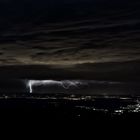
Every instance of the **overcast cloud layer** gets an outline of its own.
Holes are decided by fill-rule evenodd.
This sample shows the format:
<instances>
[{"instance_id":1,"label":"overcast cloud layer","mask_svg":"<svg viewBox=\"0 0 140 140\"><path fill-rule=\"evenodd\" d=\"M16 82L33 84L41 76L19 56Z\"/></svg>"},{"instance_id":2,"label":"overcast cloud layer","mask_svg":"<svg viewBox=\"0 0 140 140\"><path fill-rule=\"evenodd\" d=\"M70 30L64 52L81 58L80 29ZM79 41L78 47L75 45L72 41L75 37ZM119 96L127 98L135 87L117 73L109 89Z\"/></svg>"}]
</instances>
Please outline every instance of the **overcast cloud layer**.
<instances>
[{"instance_id":1,"label":"overcast cloud layer","mask_svg":"<svg viewBox=\"0 0 140 140\"><path fill-rule=\"evenodd\" d=\"M140 2L136 0L131 1L121 0L116 1L104 0L43 0L34 1L32 0L26 0L22 1L14 0L0 0L0 65L19 64L62 64L60 65L91 63L118 62L140 60L140 12L139 8L140 6Z\"/></svg>"}]
</instances>

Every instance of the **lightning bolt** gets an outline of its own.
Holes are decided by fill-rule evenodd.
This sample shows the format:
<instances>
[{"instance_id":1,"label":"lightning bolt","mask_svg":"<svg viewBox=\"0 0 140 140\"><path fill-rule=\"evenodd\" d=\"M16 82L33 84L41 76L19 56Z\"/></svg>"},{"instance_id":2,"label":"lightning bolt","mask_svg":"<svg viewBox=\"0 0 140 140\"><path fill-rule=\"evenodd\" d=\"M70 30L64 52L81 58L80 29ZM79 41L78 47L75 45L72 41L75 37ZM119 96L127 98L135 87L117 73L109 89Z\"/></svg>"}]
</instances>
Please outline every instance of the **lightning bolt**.
<instances>
[{"instance_id":1,"label":"lightning bolt","mask_svg":"<svg viewBox=\"0 0 140 140\"><path fill-rule=\"evenodd\" d=\"M85 86L89 85L90 84L96 84L94 83L98 84L102 84L100 85L105 84L112 84L110 85L115 84L122 84L124 83L117 82L101 81L89 80L91 81L87 80L64 80L60 81L54 80L29 80L27 85L29 89L29 92L32 93L33 93L33 87L36 86L43 85L47 86L51 85L55 85L63 87L65 89L70 89L68 88L73 87L78 88L80 85Z\"/></svg>"},{"instance_id":2,"label":"lightning bolt","mask_svg":"<svg viewBox=\"0 0 140 140\"><path fill-rule=\"evenodd\" d=\"M29 80L28 85L30 94L31 93L33 93L33 86L40 85L54 85L52 84L57 85L58 85L64 88L65 89L69 89L70 87L74 87L78 88L78 85L82 83L79 81L74 80L74 81L65 80L63 81L47 80L40 80L42 81L36 80Z\"/></svg>"}]
</instances>

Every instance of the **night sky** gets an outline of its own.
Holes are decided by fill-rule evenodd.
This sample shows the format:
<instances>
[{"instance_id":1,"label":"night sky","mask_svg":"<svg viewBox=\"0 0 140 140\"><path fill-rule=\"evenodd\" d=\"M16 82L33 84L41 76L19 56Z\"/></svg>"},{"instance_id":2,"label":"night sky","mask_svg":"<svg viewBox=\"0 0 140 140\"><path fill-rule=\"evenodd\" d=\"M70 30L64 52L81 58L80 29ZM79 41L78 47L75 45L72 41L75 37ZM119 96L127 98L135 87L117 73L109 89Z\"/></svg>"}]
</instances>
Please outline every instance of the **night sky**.
<instances>
[{"instance_id":1,"label":"night sky","mask_svg":"<svg viewBox=\"0 0 140 140\"><path fill-rule=\"evenodd\" d=\"M19 117L19 109L25 115L24 111L28 112L26 116L35 111L36 113L30 119L39 114L42 121L42 116L53 118L80 118L85 117L95 119L93 118L108 117L113 118L115 116L124 118L133 114L140 116L140 0L0 0L0 111L7 109L17 109ZM11 116L13 112L6 116ZM39 109L44 113L38 112ZM45 111L47 115L44 115Z\"/></svg>"},{"instance_id":2,"label":"night sky","mask_svg":"<svg viewBox=\"0 0 140 140\"><path fill-rule=\"evenodd\" d=\"M47 74L54 77L59 75L67 75L63 77L69 77L78 75L78 77L91 78L98 77L99 79L102 77L108 79L107 77L112 77L124 76L123 79L139 79L140 61L140 9L139 11L140 4L139 0L96 0L21 0L23 1L15 0L0 0L0 66L1 76L4 72L10 76L15 73L20 77L23 73L26 75L30 75L29 71L32 69L32 74L40 73L37 76L46 74L50 70L54 70L55 74ZM24 72L19 69L19 76L16 68L22 65L27 65ZM4 68L8 65L13 65L13 69L12 73L9 73L10 69ZM36 65L33 73L33 64ZM68 69L69 71L63 73L62 68L64 71ZM92 76L88 75L89 71ZM111 72L112 76L108 76ZM29 65L32 68L28 68ZM37 71L36 67L39 67ZM127 78L129 74L130 78Z\"/></svg>"}]
</instances>

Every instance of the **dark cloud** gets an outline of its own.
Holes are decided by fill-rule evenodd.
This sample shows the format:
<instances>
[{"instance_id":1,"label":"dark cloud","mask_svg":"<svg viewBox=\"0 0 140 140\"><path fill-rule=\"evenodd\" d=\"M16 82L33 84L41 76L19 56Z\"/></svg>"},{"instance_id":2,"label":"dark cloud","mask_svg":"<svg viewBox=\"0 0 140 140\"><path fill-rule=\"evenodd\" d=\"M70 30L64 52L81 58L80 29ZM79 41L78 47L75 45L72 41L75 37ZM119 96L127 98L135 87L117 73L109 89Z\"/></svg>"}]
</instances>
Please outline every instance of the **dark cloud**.
<instances>
[{"instance_id":1,"label":"dark cloud","mask_svg":"<svg viewBox=\"0 0 140 140\"><path fill-rule=\"evenodd\" d=\"M128 61L126 62L118 62L98 63L94 64L88 63L84 64L80 64L65 66L64 68L64 65L52 65L54 66L46 65L30 65L16 66L18 65L2 66L0 68L0 75L1 79L46 79L64 80L77 79L93 80L110 81L116 81L135 82L140 82L140 77L139 73L140 69L140 61Z\"/></svg>"},{"instance_id":2,"label":"dark cloud","mask_svg":"<svg viewBox=\"0 0 140 140\"><path fill-rule=\"evenodd\" d=\"M133 3L130 1L120 1L112 2L108 0L90 1L92 0L84 1L86 0L74 1L59 1L54 0L52 1L48 0L48 1L43 0L39 1L18 1L14 0L8 1L4 4L1 5L2 16L0 26L0 65L6 65L10 64L17 65L28 64L32 65L43 64L67 65L76 64L93 63L116 62L121 62L139 60L140 58L140 46L139 48L140 40L140 22L139 18L140 12L139 8L140 4L137 0L133 1Z\"/></svg>"},{"instance_id":3,"label":"dark cloud","mask_svg":"<svg viewBox=\"0 0 140 140\"><path fill-rule=\"evenodd\" d=\"M46 27L41 27L39 26L24 33L19 31L17 33L13 31L4 34L1 38L1 53L4 55L0 55L1 59L6 59L10 61L15 58L15 63L28 64L51 64L56 63L65 64L77 63L100 62L121 61L134 60L140 58L139 36L140 36L139 28L135 27L132 22L128 28L134 27L134 29L121 32L118 32L119 28L122 28L123 24L119 27L116 24L112 29L112 25L108 24L107 23L107 27L101 24L95 23L91 21L87 21L90 23L76 27L73 25L69 25L69 26L65 23L61 23L60 25L56 25L51 29L52 24ZM62 27L66 25L69 27ZM85 22L84 20L80 23ZM93 23L90 25L88 24Z\"/></svg>"}]
</instances>

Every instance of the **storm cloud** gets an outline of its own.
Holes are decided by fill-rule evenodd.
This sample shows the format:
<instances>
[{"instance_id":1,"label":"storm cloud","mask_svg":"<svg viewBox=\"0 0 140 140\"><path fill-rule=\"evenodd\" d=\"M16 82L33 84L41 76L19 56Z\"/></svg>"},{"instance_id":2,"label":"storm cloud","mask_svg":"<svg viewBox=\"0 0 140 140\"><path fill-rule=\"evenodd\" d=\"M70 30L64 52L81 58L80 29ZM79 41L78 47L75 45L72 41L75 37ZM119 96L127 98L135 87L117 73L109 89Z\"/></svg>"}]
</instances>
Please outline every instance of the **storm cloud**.
<instances>
[{"instance_id":1,"label":"storm cloud","mask_svg":"<svg viewBox=\"0 0 140 140\"><path fill-rule=\"evenodd\" d=\"M14 0L1 1L0 2L1 9L0 12L1 17L0 22L0 65L23 65L27 64L31 65L38 64L69 65L76 64L93 63L116 62L122 62L140 60L140 21L139 17L140 13L139 6L140 6L140 2L136 0L132 2L133 1L120 1L112 2L108 0L90 1L92 0L68 1L64 0L64 1L49 0L33 1L31 0L27 1L25 0L21 2Z\"/></svg>"}]
</instances>

